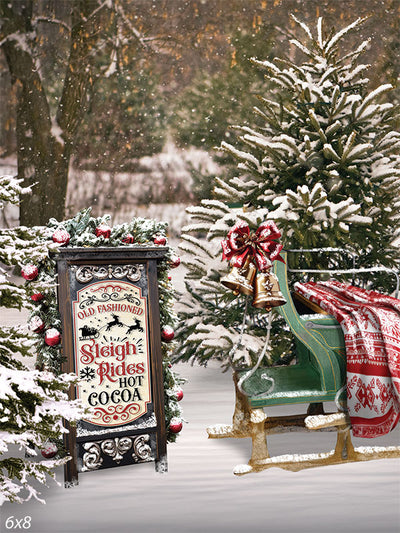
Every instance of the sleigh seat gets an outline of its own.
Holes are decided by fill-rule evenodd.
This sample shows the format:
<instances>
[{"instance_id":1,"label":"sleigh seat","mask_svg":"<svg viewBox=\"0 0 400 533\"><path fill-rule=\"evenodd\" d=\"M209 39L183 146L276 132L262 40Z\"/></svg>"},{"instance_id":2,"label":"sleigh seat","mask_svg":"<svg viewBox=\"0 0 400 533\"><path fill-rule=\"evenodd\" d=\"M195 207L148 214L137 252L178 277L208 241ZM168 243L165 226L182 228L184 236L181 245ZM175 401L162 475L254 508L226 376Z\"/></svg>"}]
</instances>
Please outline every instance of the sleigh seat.
<instances>
[{"instance_id":1,"label":"sleigh seat","mask_svg":"<svg viewBox=\"0 0 400 533\"><path fill-rule=\"evenodd\" d=\"M285 262L274 261L274 271L278 278L281 291L287 303L276 309L284 318L294 337L296 352L296 363L286 366L260 367L253 372L237 369L233 371L236 399L232 424L207 427L209 438L252 438L252 452L249 464L235 466L234 473L240 475L275 467L295 471L324 465L355 461L394 457L400 457L400 447L373 447L353 448L350 435L351 425L346 410L346 358L343 332L337 320L298 294L292 297L288 282L287 252L280 252ZM266 435L293 431L335 431L337 435L336 448L327 453L269 457ZM267 416L263 408L289 404L309 404L303 415ZM324 402L335 402L337 411L328 413L324 412ZM301 314L305 309L308 314Z\"/></svg>"}]
</instances>

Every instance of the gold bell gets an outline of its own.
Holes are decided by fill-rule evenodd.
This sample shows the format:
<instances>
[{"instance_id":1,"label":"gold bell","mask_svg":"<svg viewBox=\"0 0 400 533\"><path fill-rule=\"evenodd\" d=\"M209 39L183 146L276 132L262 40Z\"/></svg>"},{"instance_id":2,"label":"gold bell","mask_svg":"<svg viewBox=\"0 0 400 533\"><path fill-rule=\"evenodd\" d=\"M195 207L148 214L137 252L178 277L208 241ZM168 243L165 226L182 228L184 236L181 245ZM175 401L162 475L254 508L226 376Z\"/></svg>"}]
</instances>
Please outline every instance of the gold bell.
<instances>
[{"instance_id":1,"label":"gold bell","mask_svg":"<svg viewBox=\"0 0 400 533\"><path fill-rule=\"evenodd\" d=\"M222 278L220 280L222 284L232 290L236 294L241 293L247 295L253 295L254 290L253 287L253 283L257 269L253 262L248 258L247 258L245 263L243 267L233 267L230 273Z\"/></svg>"},{"instance_id":2,"label":"gold bell","mask_svg":"<svg viewBox=\"0 0 400 533\"><path fill-rule=\"evenodd\" d=\"M264 308L269 310L273 307L284 305L286 301L280 289L278 278L274 273L270 272L264 272L266 273L258 272L255 283L254 299L252 305L257 308Z\"/></svg>"}]
</instances>

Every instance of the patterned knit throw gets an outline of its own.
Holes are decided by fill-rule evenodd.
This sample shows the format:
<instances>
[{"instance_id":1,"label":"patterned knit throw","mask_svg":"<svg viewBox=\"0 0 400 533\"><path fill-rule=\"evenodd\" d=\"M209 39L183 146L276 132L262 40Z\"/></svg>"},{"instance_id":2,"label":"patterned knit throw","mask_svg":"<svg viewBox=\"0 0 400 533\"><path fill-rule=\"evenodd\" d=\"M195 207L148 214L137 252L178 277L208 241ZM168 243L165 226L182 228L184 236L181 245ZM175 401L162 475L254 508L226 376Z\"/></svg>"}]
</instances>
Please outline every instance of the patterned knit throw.
<instances>
[{"instance_id":1,"label":"patterned knit throw","mask_svg":"<svg viewBox=\"0 0 400 533\"><path fill-rule=\"evenodd\" d=\"M400 417L400 303L399 299L334 281L298 283L295 286L296 291L319 306L339 321L344 333L347 362L347 405L352 425L353 435L357 437L372 438L387 434L395 427Z\"/></svg>"}]
</instances>

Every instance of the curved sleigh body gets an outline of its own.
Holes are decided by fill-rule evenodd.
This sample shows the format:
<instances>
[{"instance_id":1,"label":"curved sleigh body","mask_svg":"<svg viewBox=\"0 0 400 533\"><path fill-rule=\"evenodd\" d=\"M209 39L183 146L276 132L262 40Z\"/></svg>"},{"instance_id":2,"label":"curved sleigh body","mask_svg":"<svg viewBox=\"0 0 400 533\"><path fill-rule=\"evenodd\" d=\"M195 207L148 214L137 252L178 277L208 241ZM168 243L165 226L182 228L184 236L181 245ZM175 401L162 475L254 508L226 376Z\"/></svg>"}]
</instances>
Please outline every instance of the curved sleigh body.
<instances>
[{"instance_id":1,"label":"curved sleigh body","mask_svg":"<svg viewBox=\"0 0 400 533\"><path fill-rule=\"evenodd\" d=\"M276 309L284 318L294 337L296 350L296 363L288 366L262 367L251 373L246 370L233 371L236 399L232 425L218 425L207 428L209 438L243 438L248 437L252 439L252 453L248 464L235 466L234 473L240 475L275 467L296 471L320 466L375 459L400 457L400 446L381 447L373 446L354 448L351 439L351 423L346 410L346 355L344 337L341 327L334 317L321 313L320 309L314 308L315 314L301 315L298 311L289 289L287 275L287 252L281 252L285 263L274 261L274 271L279 280L281 291L287 303ZM286 455L270 457L267 444L267 435L294 431L333 431L337 435L335 448L331 452L321 453ZM264 408L292 404L306 404L305 413L301 415L269 416L264 412ZM327 402L333 402L337 410L326 413L323 406ZM306 304L311 314L313 304L300 298L300 307Z\"/></svg>"}]
</instances>

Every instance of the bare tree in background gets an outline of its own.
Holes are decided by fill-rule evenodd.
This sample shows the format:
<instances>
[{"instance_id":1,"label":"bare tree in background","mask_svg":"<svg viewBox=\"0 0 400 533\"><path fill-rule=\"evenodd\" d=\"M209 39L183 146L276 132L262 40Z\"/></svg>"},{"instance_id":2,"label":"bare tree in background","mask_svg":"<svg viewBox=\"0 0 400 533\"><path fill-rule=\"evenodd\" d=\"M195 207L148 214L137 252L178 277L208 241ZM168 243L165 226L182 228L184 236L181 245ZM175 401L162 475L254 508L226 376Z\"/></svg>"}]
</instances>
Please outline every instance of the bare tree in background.
<instances>
[{"instance_id":1,"label":"bare tree in background","mask_svg":"<svg viewBox=\"0 0 400 533\"><path fill-rule=\"evenodd\" d=\"M46 3L32 0L20 0L16 2L0 0L0 14L2 21L0 44L4 52L16 94L16 129L18 164L18 177L24 179L24 184L33 186L33 194L22 199L20 209L20 220L23 225L45 225L51 216L62 220L64 215L69 166L75 137L80 124L88 108L91 93L97 77L113 70L120 57L121 50L133 41L143 47L150 46L142 36L125 12L122 4L116 1L86 0L72 0L65 4L68 8L67 15L59 20ZM40 63L40 51L43 35L43 25L57 25L69 40L69 49L65 61L65 72L62 82L62 90L55 109L50 104L43 77L43 69ZM99 63L99 53L103 59Z\"/></svg>"},{"instance_id":2,"label":"bare tree in background","mask_svg":"<svg viewBox=\"0 0 400 533\"><path fill-rule=\"evenodd\" d=\"M88 109L98 78L111 75L131 61L133 50L143 50L147 53L155 52L171 58L171 62L159 61L162 73L170 66L183 77L181 56L173 52L189 40L197 46L203 37L204 17L214 22L210 25L214 38L221 27L218 20L213 20L216 9L194 1L180 3L163 0L153 3L143 0L132 3L126 0L70 0L63 2L48 0L0 0L0 47L4 53L17 103L15 124L18 165L18 177L24 179L24 186L32 186L33 194L20 199L20 223L24 225L44 225L52 216L60 220L64 217L69 167L77 134ZM49 84L49 58L53 54L60 59L57 73L51 72L53 78ZM180 27L178 20L184 16L186 22L186 33L175 37L171 29ZM211 56L218 45L218 38L211 41L204 39L204 47ZM51 27L57 29L45 43ZM54 99L54 85L58 85L58 96ZM57 32L63 36L62 43L57 42Z\"/></svg>"}]
</instances>

